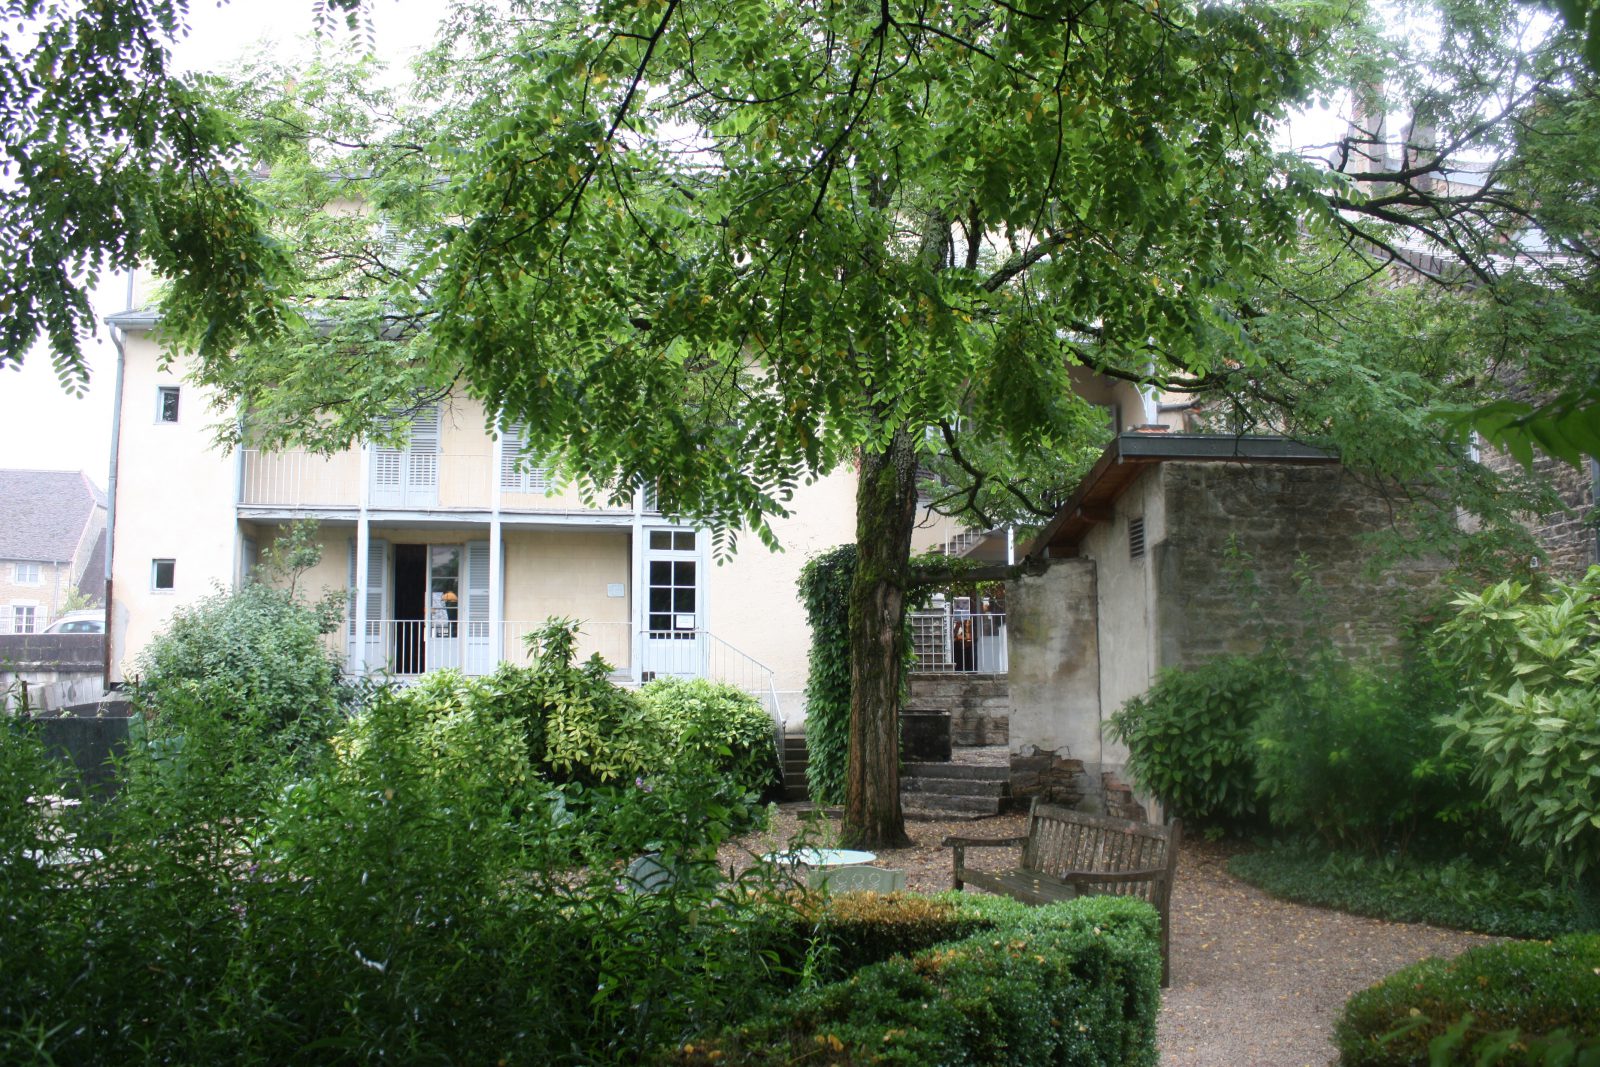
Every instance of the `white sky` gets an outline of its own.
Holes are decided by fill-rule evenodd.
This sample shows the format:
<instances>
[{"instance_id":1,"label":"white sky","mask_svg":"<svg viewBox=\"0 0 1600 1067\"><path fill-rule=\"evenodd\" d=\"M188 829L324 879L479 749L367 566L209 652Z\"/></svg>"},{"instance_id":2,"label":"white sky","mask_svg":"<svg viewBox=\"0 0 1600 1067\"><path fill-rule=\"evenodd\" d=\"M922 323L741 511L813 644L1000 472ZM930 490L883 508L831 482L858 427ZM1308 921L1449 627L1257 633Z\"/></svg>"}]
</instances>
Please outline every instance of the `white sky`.
<instances>
[{"instance_id":1,"label":"white sky","mask_svg":"<svg viewBox=\"0 0 1600 1067\"><path fill-rule=\"evenodd\" d=\"M103 489L108 474L116 353L103 324L85 348L92 374L88 394L75 398L60 387L45 351L34 352L21 371L0 372L0 467L86 471ZM175 55L179 68L194 70L224 67L249 51L269 44L292 56L312 32L313 0L234 0L230 3L196 0L190 12L191 34L177 45ZM442 0L376 0L372 12L378 52L397 67L427 43L446 6ZM126 277L103 278L94 296L97 319L126 308ZM1322 141L1338 135L1343 123L1323 114L1318 120L1297 122L1297 142Z\"/></svg>"},{"instance_id":2,"label":"white sky","mask_svg":"<svg viewBox=\"0 0 1600 1067\"><path fill-rule=\"evenodd\" d=\"M20 371L0 371L0 468L83 470L104 489L108 475L116 356L107 328L100 324L96 337L84 347L92 370L89 393L75 398L59 386L47 351L35 350ZM313 0L234 0L226 5L209 0L193 0L190 15L191 34L180 42L174 52L179 68L193 70L220 68L264 43L281 46L287 55L313 30ZM375 0L373 19L379 53L398 63L425 44L446 6L429 0ZM104 278L93 294L97 320L126 307L126 277Z\"/></svg>"}]
</instances>

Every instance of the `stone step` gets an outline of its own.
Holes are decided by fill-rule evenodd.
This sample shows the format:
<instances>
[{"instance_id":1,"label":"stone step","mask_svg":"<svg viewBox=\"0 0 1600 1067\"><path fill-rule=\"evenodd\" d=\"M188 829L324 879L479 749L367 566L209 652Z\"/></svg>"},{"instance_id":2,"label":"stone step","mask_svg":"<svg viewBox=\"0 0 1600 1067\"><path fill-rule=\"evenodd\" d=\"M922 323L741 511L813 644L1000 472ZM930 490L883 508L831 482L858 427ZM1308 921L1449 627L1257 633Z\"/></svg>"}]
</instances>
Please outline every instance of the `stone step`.
<instances>
[{"instance_id":1,"label":"stone step","mask_svg":"<svg viewBox=\"0 0 1600 1067\"><path fill-rule=\"evenodd\" d=\"M1009 767L971 764L941 763L904 763L901 768L902 777L930 778L1008 781L1010 776Z\"/></svg>"},{"instance_id":2,"label":"stone step","mask_svg":"<svg viewBox=\"0 0 1600 1067\"><path fill-rule=\"evenodd\" d=\"M1009 783L1006 779L938 778L923 776L907 776L902 778L902 791L922 794L939 794L955 796L984 796L1001 797L1007 795Z\"/></svg>"},{"instance_id":3,"label":"stone step","mask_svg":"<svg viewBox=\"0 0 1600 1067\"><path fill-rule=\"evenodd\" d=\"M1001 809L1001 798L992 796L954 796L945 794L919 793L914 798L914 805L917 809L944 813L948 816L953 813L971 813L974 817L999 814Z\"/></svg>"},{"instance_id":4,"label":"stone step","mask_svg":"<svg viewBox=\"0 0 1600 1067\"><path fill-rule=\"evenodd\" d=\"M949 822L972 821L988 818L995 813L980 811L955 811L929 808L907 803L902 805L902 812L905 819L909 821L938 822Z\"/></svg>"}]
</instances>

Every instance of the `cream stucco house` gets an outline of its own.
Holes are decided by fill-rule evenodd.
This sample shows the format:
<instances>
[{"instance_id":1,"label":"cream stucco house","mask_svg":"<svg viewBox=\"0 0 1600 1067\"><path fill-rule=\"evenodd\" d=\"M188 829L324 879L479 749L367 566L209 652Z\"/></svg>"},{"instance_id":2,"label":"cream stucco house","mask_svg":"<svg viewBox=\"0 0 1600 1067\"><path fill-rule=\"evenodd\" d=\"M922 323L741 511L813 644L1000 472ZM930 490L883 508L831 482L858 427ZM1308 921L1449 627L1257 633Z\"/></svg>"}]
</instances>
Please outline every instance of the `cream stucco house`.
<instances>
[{"instance_id":1,"label":"cream stucco house","mask_svg":"<svg viewBox=\"0 0 1600 1067\"><path fill-rule=\"evenodd\" d=\"M732 560L714 561L708 532L670 521L641 491L627 507L591 506L520 462L515 430L497 436L481 403L459 395L410 415L406 447L361 446L331 457L296 452L220 451L213 445L214 400L186 379L183 359L166 362L153 335L154 314L130 310L108 318L120 347L114 457L110 480L112 544L112 680L121 679L177 607L245 580L262 550L298 519L316 519L323 560L301 583L310 590L349 590L351 608L335 647L352 673L407 677L450 666L475 675L526 658L523 636L555 615L581 622L581 653L599 652L624 679L639 683L659 675L707 676L758 692L788 721L802 717L809 630L795 587L806 558L854 539L854 470L844 468L801 488L774 527L781 553L745 536ZM1085 380L1078 385L1086 397L1111 409L1120 426L1158 421L1156 405L1132 386ZM930 515L917 531L915 549L972 543L973 538L946 519Z\"/></svg>"}]
</instances>

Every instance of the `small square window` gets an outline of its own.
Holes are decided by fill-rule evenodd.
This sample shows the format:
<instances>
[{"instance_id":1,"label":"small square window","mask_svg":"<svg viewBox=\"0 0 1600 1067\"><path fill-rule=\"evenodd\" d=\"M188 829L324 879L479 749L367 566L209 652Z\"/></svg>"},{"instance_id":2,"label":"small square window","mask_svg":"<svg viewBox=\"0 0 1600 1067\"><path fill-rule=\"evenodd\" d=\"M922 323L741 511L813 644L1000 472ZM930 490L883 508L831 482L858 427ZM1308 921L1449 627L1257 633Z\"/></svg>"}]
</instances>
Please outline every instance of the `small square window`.
<instances>
[{"instance_id":1,"label":"small square window","mask_svg":"<svg viewBox=\"0 0 1600 1067\"><path fill-rule=\"evenodd\" d=\"M153 559L152 564L152 589L158 591L172 591L175 587L175 559Z\"/></svg>"},{"instance_id":2,"label":"small square window","mask_svg":"<svg viewBox=\"0 0 1600 1067\"><path fill-rule=\"evenodd\" d=\"M16 634L31 634L36 632L36 607L31 605L12 605L12 632Z\"/></svg>"},{"instance_id":3,"label":"small square window","mask_svg":"<svg viewBox=\"0 0 1600 1067\"><path fill-rule=\"evenodd\" d=\"M22 585L39 585L41 581L40 565L35 562L16 562L13 566L13 576L15 584Z\"/></svg>"},{"instance_id":4,"label":"small square window","mask_svg":"<svg viewBox=\"0 0 1600 1067\"><path fill-rule=\"evenodd\" d=\"M178 387L158 387L158 421L165 423L177 423L179 419L179 401L180 391Z\"/></svg>"}]
</instances>

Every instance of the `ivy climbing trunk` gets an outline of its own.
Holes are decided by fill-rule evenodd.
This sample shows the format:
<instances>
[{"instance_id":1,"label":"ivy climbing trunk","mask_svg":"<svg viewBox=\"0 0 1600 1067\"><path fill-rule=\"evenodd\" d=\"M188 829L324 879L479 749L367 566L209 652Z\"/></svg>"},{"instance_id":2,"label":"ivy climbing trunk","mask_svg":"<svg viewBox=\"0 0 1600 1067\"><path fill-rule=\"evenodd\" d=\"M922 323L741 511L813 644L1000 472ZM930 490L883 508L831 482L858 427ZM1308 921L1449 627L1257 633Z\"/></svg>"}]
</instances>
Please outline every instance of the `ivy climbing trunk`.
<instances>
[{"instance_id":1,"label":"ivy climbing trunk","mask_svg":"<svg viewBox=\"0 0 1600 1067\"><path fill-rule=\"evenodd\" d=\"M909 435L902 426L882 452L862 451L857 489L857 566L850 593L849 614L851 689L849 752L842 840L846 846L864 848L896 847L908 844L900 801L898 735L898 714L906 656L905 609L911 539L916 513L916 453Z\"/></svg>"}]
</instances>

